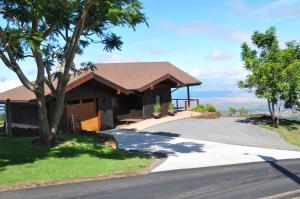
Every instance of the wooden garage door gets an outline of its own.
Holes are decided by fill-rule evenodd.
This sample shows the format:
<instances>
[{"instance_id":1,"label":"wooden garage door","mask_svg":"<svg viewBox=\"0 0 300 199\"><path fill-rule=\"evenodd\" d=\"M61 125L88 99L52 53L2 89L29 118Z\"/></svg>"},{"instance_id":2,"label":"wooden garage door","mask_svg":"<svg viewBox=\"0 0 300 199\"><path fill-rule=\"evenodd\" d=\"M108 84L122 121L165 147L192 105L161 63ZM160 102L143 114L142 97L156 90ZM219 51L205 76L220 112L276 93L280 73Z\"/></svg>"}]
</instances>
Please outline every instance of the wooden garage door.
<instances>
[{"instance_id":1,"label":"wooden garage door","mask_svg":"<svg viewBox=\"0 0 300 199\"><path fill-rule=\"evenodd\" d=\"M100 125L99 121L97 108L95 100L86 102L83 100L77 103L73 104L67 104L67 109L68 121L70 121L73 114L78 116L80 121L82 130L91 131L96 131L100 129Z\"/></svg>"}]
</instances>

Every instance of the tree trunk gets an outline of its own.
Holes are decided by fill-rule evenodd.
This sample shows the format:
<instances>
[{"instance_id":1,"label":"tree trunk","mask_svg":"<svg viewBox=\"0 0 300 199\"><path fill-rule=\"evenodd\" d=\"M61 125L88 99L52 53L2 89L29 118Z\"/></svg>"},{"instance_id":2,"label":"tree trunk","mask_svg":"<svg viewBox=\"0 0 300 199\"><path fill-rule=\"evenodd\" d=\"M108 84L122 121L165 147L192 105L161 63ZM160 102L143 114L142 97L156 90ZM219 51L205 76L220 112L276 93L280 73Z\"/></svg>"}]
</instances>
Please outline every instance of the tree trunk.
<instances>
[{"instance_id":1,"label":"tree trunk","mask_svg":"<svg viewBox=\"0 0 300 199\"><path fill-rule=\"evenodd\" d=\"M58 129L59 124L63 113L64 111L64 107L65 93L64 91L66 86L64 85L63 84L63 88L59 89L59 91L56 96L56 104L53 116L51 119L51 132L53 135L57 135Z\"/></svg>"},{"instance_id":2,"label":"tree trunk","mask_svg":"<svg viewBox=\"0 0 300 199\"><path fill-rule=\"evenodd\" d=\"M48 117L47 111L46 102L44 94L44 88L40 88L45 86L43 86L43 85L37 89L36 96L38 107L39 124L40 138L40 144L46 145L47 146L51 146L55 145L56 141L56 137L50 131Z\"/></svg>"},{"instance_id":3,"label":"tree trunk","mask_svg":"<svg viewBox=\"0 0 300 199\"><path fill-rule=\"evenodd\" d=\"M274 103L272 101L268 100L268 105L270 116L271 116L273 125L275 124L275 119L276 121L274 110L275 110L274 107Z\"/></svg>"},{"instance_id":4,"label":"tree trunk","mask_svg":"<svg viewBox=\"0 0 300 199\"><path fill-rule=\"evenodd\" d=\"M280 116L276 117L276 125L278 126L280 123L280 117L278 117Z\"/></svg>"}]
</instances>

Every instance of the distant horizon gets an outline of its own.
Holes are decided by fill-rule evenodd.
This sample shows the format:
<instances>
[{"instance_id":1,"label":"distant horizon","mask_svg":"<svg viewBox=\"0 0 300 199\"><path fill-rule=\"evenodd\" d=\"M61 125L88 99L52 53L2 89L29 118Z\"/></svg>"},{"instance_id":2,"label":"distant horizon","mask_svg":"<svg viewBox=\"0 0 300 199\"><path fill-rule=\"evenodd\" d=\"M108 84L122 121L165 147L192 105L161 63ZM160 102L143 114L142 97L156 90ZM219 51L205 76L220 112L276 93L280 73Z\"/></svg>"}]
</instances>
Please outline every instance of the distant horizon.
<instances>
[{"instance_id":1,"label":"distant horizon","mask_svg":"<svg viewBox=\"0 0 300 199\"><path fill-rule=\"evenodd\" d=\"M141 61L146 62L167 61L171 63L200 80L204 84L191 88L192 96L201 98L214 97L234 98L246 100L247 96L252 100L253 95L237 88L237 82L244 79L248 73L243 67L241 59L241 43L246 42L251 43L251 36L254 31L264 31L271 26L276 27L279 42L282 47L286 41L295 40L300 40L299 20L300 12L294 12L300 5L300 1L290 0L226 0L222 1L218 0L205 1L191 0L187 3L181 1L167 0L161 1L157 7L157 2L151 0L140 0L144 5L149 27L142 25L137 26L135 31L127 27L117 27L112 30L120 36L124 43L121 51L103 52L103 44L92 45L86 49L82 56L76 56L74 63L79 66L80 63L90 61L94 63L134 62ZM0 92L19 86L20 82L15 74L0 62ZM36 79L36 64L32 58L25 61L20 61L21 68L31 81ZM5 24L5 20L0 19L0 23Z\"/></svg>"}]
</instances>

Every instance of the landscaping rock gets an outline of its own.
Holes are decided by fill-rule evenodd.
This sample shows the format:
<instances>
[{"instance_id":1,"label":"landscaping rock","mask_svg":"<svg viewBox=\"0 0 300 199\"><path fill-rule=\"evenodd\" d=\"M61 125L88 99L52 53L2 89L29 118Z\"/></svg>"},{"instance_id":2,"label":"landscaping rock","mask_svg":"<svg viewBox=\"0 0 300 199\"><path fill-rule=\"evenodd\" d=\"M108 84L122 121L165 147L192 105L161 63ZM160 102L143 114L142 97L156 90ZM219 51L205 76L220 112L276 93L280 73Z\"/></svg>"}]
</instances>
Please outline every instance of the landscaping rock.
<instances>
[{"instance_id":1,"label":"landscaping rock","mask_svg":"<svg viewBox=\"0 0 300 199\"><path fill-rule=\"evenodd\" d=\"M111 135L103 133L97 133L95 137L95 141L99 143L102 143L109 147L113 149L118 149L118 143L116 139L115 139L113 135Z\"/></svg>"},{"instance_id":2,"label":"landscaping rock","mask_svg":"<svg viewBox=\"0 0 300 199\"><path fill-rule=\"evenodd\" d=\"M202 114L198 116L194 116L193 118L198 119L217 119L221 117L221 114L218 112L203 112Z\"/></svg>"}]
</instances>

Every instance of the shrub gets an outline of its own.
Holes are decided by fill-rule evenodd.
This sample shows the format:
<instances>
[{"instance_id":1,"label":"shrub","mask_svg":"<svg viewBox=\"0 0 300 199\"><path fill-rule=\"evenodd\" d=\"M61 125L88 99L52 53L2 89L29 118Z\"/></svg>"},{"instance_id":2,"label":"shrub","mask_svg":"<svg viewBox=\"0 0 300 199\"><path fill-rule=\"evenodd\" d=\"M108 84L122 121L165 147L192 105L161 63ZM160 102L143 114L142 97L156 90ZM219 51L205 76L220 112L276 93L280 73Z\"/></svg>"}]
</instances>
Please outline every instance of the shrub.
<instances>
[{"instance_id":1,"label":"shrub","mask_svg":"<svg viewBox=\"0 0 300 199\"><path fill-rule=\"evenodd\" d=\"M211 112L217 112L217 108L214 106L210 104L207 104L206 107L206 111Z\"/></svg>"},{"instance_id":2,"label":"shrub","mask_svg":"<svg viewBox=\"0 0 300 199\"><path fill-rule=\"evenodd\" d=\"M168 105L168 111L171 112L175 110L175 108L173 104L173 103L170 102Z\"/></svg>"},{"instance_id":3,"label":"shrub","mask_svg":"<svg viewBox=\"0 0 300 199\"><path fill-rule=\"evenodd\" d=\"M206 107L204 105L200 105L195 107L191 110L193 111L196 112L205 112L206 111Z\"/></svg>"},{"instance_id":4,"label":"shrub","mask_svg":"<svg viewBox=\"0 0 300 199\"><path fill-rule=\"evenodd\" d=\"M229 116L234 116L236 114L237 110L237 109L233 107L229 107L229 108L228 112Z\"/></svg>"},{"instance_id":5,"label":"shrub","mask_svg":"<svg viewBox=\"0 0 300 199\"><path fill-rule=\"evenodd\" d=\"M193 108L192 111L197 112L217 112L217 108L214 106L210 104L206 104L208 105L200 105Z\"/></svg>"},{"instance_id":6,"label":"shrub","mask_svg":"<svg viewBox=\"0 0 300 199\"><path fill-rule=\"evenodd\" d=\"M161 113L161 105L159 104L154 104L153 107L153 112L156 113Z\"/></svg>"},{"instance_id":7,"label":"shrub","mask_svg":"<svg viewBox=\"0 0 300 199\"><path fill-rule=\"evenodd\" d=\"M247 116L248 114L248 113L247 109L243 108L242 108L238 110L240 111L239 112L240 116Z\"/></svg>"}]
</instances>

